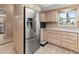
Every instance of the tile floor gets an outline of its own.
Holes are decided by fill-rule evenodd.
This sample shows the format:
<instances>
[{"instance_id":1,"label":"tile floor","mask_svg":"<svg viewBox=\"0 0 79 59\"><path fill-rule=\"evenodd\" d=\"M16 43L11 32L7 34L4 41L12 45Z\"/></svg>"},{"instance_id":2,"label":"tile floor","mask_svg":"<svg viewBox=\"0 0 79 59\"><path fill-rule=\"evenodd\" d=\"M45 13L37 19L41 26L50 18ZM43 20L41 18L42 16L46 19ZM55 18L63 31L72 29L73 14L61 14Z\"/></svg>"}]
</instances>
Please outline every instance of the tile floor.
<instances>
[{"instance_id":1,"label":"tile floor","mask_svg":"<svg viewBox=\"0 0 79 59\"><path fill-rule=\"evenodd\" d=\"M2 45L0 45L0 54L15 54L15 51L13 49L13 42L10 42L10 43Z\"/></svg>"},{"instance_id":2,"label":"tile floor","mask_svg":"<svg viewBox=\"0 0 79 59\"><path fill-rule=\"evenodd\" d=\"M13 41L12 40L9 36L9 38L4 38L4 34L0 34L0 45L2 45L6 43Z\"/></svg>"},{"instance_id":3,"label":"tile floor","mask_svg":"<svg viewBox=\"0 0 79 59\"><path fill-rule=\"evenodd\" d=\"M13 43L11 38L7 38L7 39L4 38L4 34L0 34L0 54L15 54L15 51L13 49Z\"/></svg>"},{"instance_id":4,"label":"tile floor","mask_svg":"<svg viewBox=\"0 0 79 59\"><path fill-rule=\"evenodd\" d=\"M47 45L43 47L42 46L34 53L37 54L76 54L73 52L62 48L49 44L47 44Z\"/></svg>"}]
</instances>

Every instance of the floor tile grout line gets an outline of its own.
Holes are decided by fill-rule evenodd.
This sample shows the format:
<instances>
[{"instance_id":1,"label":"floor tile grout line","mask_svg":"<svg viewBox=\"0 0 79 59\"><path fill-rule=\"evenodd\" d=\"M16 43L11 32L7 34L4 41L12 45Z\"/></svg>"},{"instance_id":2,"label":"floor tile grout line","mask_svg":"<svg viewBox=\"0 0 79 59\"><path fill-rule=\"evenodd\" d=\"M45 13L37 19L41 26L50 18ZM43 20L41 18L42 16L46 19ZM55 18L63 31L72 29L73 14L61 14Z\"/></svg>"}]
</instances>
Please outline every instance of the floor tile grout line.
<instances>
[{"instance_id":1,"label":"floor tile grout line","mask_svg":"<svg viewBox=\"0 0 79 59\"><path fill-rule=\"evenodd\" d=\"M62 52L62 54L70 54L70 51L69 50L64 49L60 47L55 46L55 47L52 47L52 45L50 44L45 46L45 47L43 47L45 50L42 51L42 52L40 53L40 50L39 51L38 50L36 54L39 54L40 53L40 54L60 54ZM55 52L52 52L53 48L55 48L56 47L56 49ZM51 51L48 50L52 49ZM48 49L48 47L50 48ZM62 50L64 50L62 51ZM44 52L43 52L44 51ZM64 51L64 52L63 51ZM59 53L58 53L59 52ZM73 52L72 53L73 53Z\"/></svg>"},{"instance_id":2,"label":"floor tile grout line","mask_svg":"<svg viewBox=\"0 0 79 59\"><path fill-rule=\"evenodd\" d=\"M14 41L10 41L3 44L0 44L0 46L2 46L10 43Z\"/></svg>"}]
</instances>

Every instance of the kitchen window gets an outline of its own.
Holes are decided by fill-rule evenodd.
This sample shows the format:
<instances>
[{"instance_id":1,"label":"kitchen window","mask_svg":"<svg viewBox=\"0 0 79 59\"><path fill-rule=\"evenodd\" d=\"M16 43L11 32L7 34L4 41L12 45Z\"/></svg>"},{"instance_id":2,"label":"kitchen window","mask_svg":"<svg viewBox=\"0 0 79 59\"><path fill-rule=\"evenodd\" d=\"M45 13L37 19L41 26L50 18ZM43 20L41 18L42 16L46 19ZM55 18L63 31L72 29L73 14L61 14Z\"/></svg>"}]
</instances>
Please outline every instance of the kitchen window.
<instances>
[{"instance_id":1,"label":"kitchen window","mask_svg":"<svg viewBox=\"0 0 79 59\"><path fill-rule=\"evenodd\" d=\"M76 24L77 20L77 15L76 10L71 10L67 11L59 12L58 15L59 25L62 26L76 26L77 22Z\"/></svg>"}]
</instances>

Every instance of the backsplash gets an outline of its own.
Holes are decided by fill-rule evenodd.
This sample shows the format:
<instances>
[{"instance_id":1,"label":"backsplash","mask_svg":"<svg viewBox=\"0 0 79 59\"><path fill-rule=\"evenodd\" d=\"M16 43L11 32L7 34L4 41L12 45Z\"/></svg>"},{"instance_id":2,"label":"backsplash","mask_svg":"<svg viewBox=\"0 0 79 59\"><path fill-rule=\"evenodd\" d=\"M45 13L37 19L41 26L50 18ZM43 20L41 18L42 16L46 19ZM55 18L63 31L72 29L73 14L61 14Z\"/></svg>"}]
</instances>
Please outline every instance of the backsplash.
<instances>
[{"instance_id":1,"label":"backsplash","mask_svg":"<svg viewBox=\"0 0 79 59\"><path fill-rule=\"evenodd\" d=\"M57 22L50 22L52 23L48 23L46 24L47 28L50 27L59 27Z\"/></svg>"},{"instance_id":2,"label":"backsplash","mask_svg":"<svg viewBox=\"0 0 79 59\"><path fill-rule=\"evenodd\" d=\"M60 26L59 27L58 22L50 22L52 23L47 23L46 26L48 28L57 28L55 27L59 28L57 27L62 28L71 28L69 29L74 28L78 28L79 30L79 22L77 22L77 26L75 27L68 27Z\"/></svg>"}]
</instances>

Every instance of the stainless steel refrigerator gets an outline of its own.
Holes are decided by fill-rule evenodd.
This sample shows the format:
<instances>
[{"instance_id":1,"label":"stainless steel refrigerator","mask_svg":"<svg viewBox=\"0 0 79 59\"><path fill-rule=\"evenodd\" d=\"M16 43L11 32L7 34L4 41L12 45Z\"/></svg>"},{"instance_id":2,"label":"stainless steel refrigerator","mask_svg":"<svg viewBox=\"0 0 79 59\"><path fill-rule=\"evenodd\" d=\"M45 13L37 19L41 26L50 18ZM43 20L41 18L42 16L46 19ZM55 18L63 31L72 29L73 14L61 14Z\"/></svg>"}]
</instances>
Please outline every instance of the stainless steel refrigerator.
<instances>
[{"instance_id":1,"label":"stainless steel refrigerator","mask_svg":"<svg viewBox=\"0 0 79 59\"><path fill-rule=\"evenodd\" d=\"M40 44L40 35L39 37L40 33L39 35L40 31L40 24L39 20L40 18L40 13L32 9L25 7L25 52L28 54L33 54L38 48L39 50Z\"/></svg>"}]
</instances>

